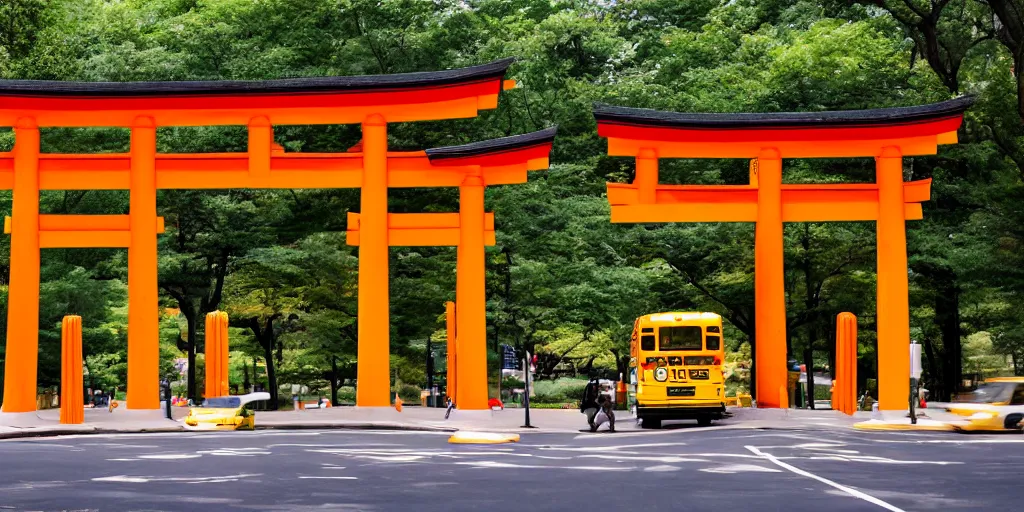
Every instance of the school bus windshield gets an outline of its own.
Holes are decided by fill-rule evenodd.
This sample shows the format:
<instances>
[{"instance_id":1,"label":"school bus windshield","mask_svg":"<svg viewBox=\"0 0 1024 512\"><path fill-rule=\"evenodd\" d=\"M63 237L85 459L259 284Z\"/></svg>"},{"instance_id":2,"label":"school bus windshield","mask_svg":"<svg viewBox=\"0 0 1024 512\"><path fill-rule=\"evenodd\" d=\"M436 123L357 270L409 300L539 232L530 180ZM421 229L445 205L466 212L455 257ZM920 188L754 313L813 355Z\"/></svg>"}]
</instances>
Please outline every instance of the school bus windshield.
<instances>
[{"instance_id":1,"label":"school bus windshield","mask_svg":"<svg viewBox=\"0 0 1024 512\"><path fill-rule=\"evenodd\" d=\"M703 335L701 326L673 326L669 327L661 327L660 332L661 342L659 346L659 351L674 351L679 350L698 351L703 349Z\"/></svg>"}]
</instances>

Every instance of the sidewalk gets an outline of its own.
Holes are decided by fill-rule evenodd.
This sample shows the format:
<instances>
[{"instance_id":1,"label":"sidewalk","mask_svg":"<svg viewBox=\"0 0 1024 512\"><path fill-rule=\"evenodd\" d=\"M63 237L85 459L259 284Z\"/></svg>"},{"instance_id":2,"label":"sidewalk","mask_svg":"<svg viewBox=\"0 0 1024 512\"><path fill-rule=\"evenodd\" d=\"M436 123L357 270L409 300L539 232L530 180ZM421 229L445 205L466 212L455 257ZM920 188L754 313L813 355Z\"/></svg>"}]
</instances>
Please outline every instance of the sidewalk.
<instances>
[{"instance_id":1,"label":"sidewalk","mask_svg":"<svg viewBox=\"0 0 1024 512\"><path fill-rule=\"evenodd\" d=\"M132 411L119 408L110 413L105 407L97 409L85 409L84 414L85 423L77 425L63 425L59 423L60 410L56 409L39 410L34 413L0 413L0 439L79 434L163 432L173 432L186 430L182 420L189 410L182 408L177 408L173 411L176 421L166 419L164 411Z\"/></svg>"},{"instance_id":2,"label":"sidewalk","mask_svg":"<svg viewBox=\"0 0 1024 512\"><path fill-rule=\"evenodd\" d=\"M444 409L406 406L401 413L391 408L369 408L339 407L294 411L261 411L256 413L256 429L362 429L434 431L438 432L479 431L506 433L540 432L545 433L575 433L587 430L586 418L576 410L544 409L530 409L532 429L524 429L524 409L510 409L499 411L453 411L446 421ZM99 410L89 409L85 411L85 425L60 425L59 410L54 409L16 415L0 414L0 439L75 434L103 433L175 432L188 430L182 422L189 409L174 407L175 421L165 419L162 411ZM792 409L786 410L729 408L730 416L707 428L755 429L798 429L817 428L850 429L856 422L869 419L869 413L860 413L852 418L833 411ZM639 427L627 411L617 411L617 431L641 431ZM674 428L697 429L695 422L683 422Z\"/></svg>"}]
</instances>

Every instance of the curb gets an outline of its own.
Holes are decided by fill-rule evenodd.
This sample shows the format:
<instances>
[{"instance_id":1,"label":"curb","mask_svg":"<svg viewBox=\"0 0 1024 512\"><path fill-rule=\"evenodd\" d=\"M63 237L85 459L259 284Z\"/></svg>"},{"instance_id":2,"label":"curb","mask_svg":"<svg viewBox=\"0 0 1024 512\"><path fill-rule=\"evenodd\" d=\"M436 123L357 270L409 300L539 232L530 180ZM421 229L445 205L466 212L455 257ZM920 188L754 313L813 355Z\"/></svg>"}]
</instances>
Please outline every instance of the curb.
<instances>
[{"instance_id":1,"label":"curb","mask_svg":"<svg viewBox=\"0 0 1024 512\"><path fill-rule=\"evenodd\" d=\"M28 430L4 433L0 433L0 441L31 438L56 437L62 436L85 435L122 434L139 434L156 433L179 432L186 432L187 430L182 427L157 427L153 428L144 428L136 430L121 430L105 428L89 429L64 429Z\"/></svg>"},{"instance_id":2,"label":"curb","mask_svg":"<svg viewBox=\"0 0 1024 512\"><path fill-rule=\"evenodd\" d=\"M867 431L920 431L957 432L957 429L951 425L929 425L897 424L866 424L858 423L853 426L854 430Z\"/></svg>"},{"instance_id":3,"label":"curb","mask_svg":"<svg viewBox=\"0 0 1024 512\"><path fill-rule=\"evenodd\" d=\"M440 432L449 433L456 432L460 429L453 427L442 427L378 423L352 423L348 424L279 424L263 425L257 424L254 430L368 430L401 431Z\"/></svg>"},{"instance_id":4,"label":"curb","mask_svg":"<svg viewBox=\"0 0 1024 512\"><path fill-rule=\"evenodd\" d=\"M169 427L143 428L135 430L122 430L105 428L83 429L28 429L20 431L0 433L0 441L35 438L87 435L122 434L131 435L142 435L152 433L202 432L202 430L194 430L181 426ZM297 424L293 425L257 425L255 430L367 430L390 431L413 431L451 433L458 432L458 428L371 424L322 425L310 424Z\"/></svg>"}]
</instances>

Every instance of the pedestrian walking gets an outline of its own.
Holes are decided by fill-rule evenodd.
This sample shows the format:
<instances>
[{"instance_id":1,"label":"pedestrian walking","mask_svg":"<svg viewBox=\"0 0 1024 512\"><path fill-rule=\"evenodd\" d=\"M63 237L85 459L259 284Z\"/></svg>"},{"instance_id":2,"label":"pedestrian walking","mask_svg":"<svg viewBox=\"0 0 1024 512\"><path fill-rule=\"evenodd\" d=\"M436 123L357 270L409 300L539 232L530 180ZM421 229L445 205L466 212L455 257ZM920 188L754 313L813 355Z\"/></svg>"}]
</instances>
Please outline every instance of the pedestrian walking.
<instances>
[{"instance_id":1,"label":"pedestrian walking","mask_svg":"<svg viewBox=\"0 0 1024 512\"><path fill-rule=\"evenodd\" d=\"M601 394L598 399L598 404L599 410L595 417L594 423L591 428L591 431L596 431L603 423L607 422L609 425L609 432L615 432L614 422L615 424L615 418L612 399L607 394Z\"/></svg>"}]
</instances>

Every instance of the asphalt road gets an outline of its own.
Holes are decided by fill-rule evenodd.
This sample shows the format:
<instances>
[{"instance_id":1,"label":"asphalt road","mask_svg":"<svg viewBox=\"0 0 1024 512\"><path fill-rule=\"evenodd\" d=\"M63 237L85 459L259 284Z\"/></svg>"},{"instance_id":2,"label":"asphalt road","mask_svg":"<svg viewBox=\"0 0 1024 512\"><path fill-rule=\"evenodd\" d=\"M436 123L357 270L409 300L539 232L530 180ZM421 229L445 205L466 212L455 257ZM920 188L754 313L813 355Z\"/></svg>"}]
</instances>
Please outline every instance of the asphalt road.
<instances>
[{"instance_id":1,"label":"asphalt road","mask_svg":"<svg viewBox=\"0 0 1024 512\"><path fill-rule=\"evenodd\" d=\"M1018 510L1024 495L1019 482L1024 471L1024 436L969 436L949 434L731 430L714 428L589 434L526 434L518 445L451 445L444 434L402 432L276 431L84 436L0 442L0 510L181 510L480 511L669 511L803 510L832 512L868 510Z\"/></svg>"}]
</instances>

